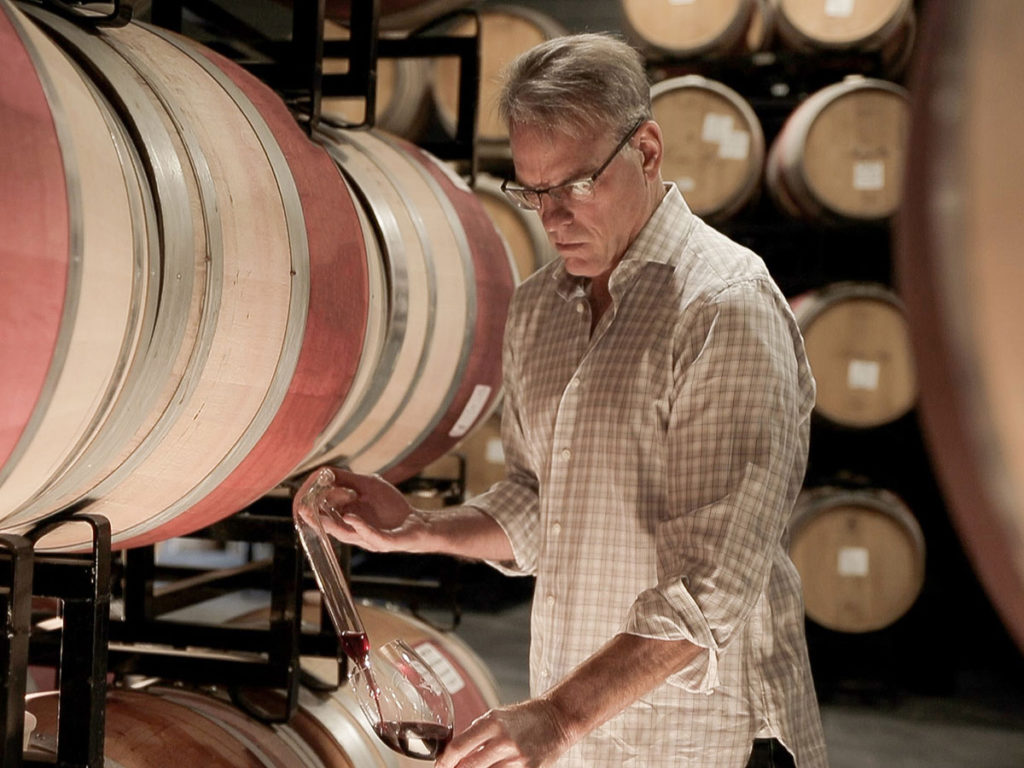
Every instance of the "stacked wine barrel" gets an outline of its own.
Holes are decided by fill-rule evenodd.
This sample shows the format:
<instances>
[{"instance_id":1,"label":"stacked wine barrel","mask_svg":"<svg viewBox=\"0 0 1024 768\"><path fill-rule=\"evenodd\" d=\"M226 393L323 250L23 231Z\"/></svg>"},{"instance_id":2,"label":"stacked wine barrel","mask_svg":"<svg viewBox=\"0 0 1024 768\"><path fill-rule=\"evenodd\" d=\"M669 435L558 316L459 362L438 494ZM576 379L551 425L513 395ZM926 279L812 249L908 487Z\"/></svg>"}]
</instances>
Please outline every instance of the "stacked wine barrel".
<instances>
[{"instance_id":1,"label":"stacked wine barrel","mask_svg":"<svg viewBox=\"0 0 1024 768\"><path fill-rule=\"evenodd\" d=\"M1024 283L1024 262L1019 255L1022 221L1018 213L1023 191L1020 171L1024 157L1018 126L1024 115L1024 101L1015 80L1024 56L1024 5L980 0L962 7L948 2L936 2L923 38L924 58L916 63L912 139L916 148L907 171L916 180L897 222L896 255L922 371L922 414L926 434L965 549L1019 647L1024 650L1024 380L1024 321L1019 289Z\"/></svg>"},{"instance_id":2,"label":"stacked wine barrel","mask_svg":"<svg viewBox=\"0 0 1024 768\"><path fill-rule=\"evenodd\" d=\"M166 768L170 754L175 761L192 762L213 768L413 768L424 763L392 751L377 738L362 712L353 692L346 686L330 687L337 682L338 660L304 656L301 661L304 670L324 683L320 690L305 686L299 691L297 712L285 723L270 725L256 720L236 708L221 689L206 687L184 687L161 683L135 690L121 688L108 691L105 709L106 735L103 754L107 763L129 768ZM494 681L477 656L452 634L442 634L408 615L364 605L359 610L376 645L400 637L433 665L452 694L455 733L460 731L500 701ZM26 755L42 761L55 757L59 700L55 691L29 695L26 707L37 720ZM284 700L279 693L270 689L252 692L253 701L268 712L283 711ZM261 623L251 618L245 623L254 627Z\"/></svg>"},{"instance_id":3,"label":"stacked wine barrel","mask_svg":"<svg viewBox=\"0 0 1024 768\"><path fill-rule=\"evenodd\" d=\"M0 382L0 530L25 532L76 501L111 520L115 548L151 543L197 529L242 508L288 477L321 461L337 461L399 481L446 452L493 410L500 391L500 337L515 274L506 245L476 197L462 181L421 150L378 131L332 132L309 139L274 93L233 63L185 38L137 23L92 32L33 6L17 6L0 3L3 82L0 86L0 188L6 208L0 258L0 351L7 372ZM40 547L65 550L88 543L73 526L46 535Z\"/></svg>"}]
</instances>

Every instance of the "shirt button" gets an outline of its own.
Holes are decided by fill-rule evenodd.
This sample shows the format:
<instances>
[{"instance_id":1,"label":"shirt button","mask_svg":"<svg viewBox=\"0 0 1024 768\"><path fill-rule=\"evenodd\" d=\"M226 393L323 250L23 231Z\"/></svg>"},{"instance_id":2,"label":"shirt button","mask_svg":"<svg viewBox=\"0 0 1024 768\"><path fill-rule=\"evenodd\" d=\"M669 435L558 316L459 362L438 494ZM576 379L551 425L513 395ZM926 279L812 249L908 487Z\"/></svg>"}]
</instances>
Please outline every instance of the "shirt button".
<instances>
[{"instance_id":1,"label":"shirt button","mask_svg":"<svg viewBox=\"0 0 1024 768\"><path fill-rule=\"evenodd\" d=\"M579 387L581 382L579 378L575 378L570 382L570 386L574 389L578 388Z\"/></svg>"},{"instance_id":2,"label":"shirt button","mask_svg":"<svg viewBox=\"0 0 1024 768\"><path fill-rule=\"evenodd\" d=\"M556 522L551 525L551 532L556 535L560 533L561 529L560 523Z\"/></svg>"},{"instance_id":3,"label":"shirt button","mask_svg":"<svg viewBox=\"0 0 1024 768\"><path fill-rule=\"evenodd\" d=\"M584 311L584 302L580 301L581 302L578 302L576 306L576 310L577 312L582 314Z\"/></svg>"},{"instance_id":4,"label":"shirt button","mask_svg":"<svg viewBox=\"0 0 1024 768\"><path fill-rule=\"evenodd\" d=\"M555 596L551 594L548 594L546 598L546 602L548 606L553 606L555 602Z\"/></svg>"},{"instance_id":5,"label":"shirt button","mask_svg":"<svg viewBox=\"0 0 1024 768\"><path fill-rule=\"evenodd\" d=\"M567 462L571 457L571 452L568 448L561 450L561 458Z\"/></svg>"}]
</instances>

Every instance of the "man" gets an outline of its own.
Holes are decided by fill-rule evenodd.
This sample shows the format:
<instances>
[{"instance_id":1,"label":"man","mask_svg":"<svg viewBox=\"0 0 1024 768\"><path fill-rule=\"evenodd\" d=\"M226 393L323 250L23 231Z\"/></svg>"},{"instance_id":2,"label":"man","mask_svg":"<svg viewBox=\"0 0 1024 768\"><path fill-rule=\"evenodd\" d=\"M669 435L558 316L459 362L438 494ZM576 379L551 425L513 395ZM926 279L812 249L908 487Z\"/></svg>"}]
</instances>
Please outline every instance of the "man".
<instances>
[{"instance_id":1,"label":"man","mask_svg":"<svg viewBox=\"0 0 1024 768\"><path fill-rule=\"evenodd\" d=\"M503 435L508 478L460 508L428 513L405 509L380 510L382 518L404 520L388 530L344 509L345 491L333 493L344 524L326 521L337 538L372 550L434 552L483 559L508 573L537 575L531 626L531 700L487 713L455 739L437 763L441 768L499 766L716 766L825 766L826 756L807 656L799 578L786 552L786 525L805 470L814 384L789 307L759 258L691 215L677 188L661 181L662 133L651 117L649 91L641 58L628 45L605 35L578 35L548 41L510 65L499 108L509 126L516 181L503 186L510 199L537 211L561 258L524 281L512 301L505 337Z\"/></svg>"}]
</instances>

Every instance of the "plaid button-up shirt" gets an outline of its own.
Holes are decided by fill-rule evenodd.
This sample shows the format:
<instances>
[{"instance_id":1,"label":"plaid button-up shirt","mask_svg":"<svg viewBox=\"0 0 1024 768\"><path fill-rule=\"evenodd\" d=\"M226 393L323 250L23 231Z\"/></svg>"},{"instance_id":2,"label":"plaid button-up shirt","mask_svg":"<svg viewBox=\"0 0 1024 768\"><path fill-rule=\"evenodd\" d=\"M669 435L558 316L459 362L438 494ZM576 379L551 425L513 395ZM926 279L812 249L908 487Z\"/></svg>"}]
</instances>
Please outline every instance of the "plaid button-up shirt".
<instances>
[{"instance_id":1,"label":"plaid button-up shirt","mask_svg":"<svg viewBox=\"0 0 1024 768\"><path fill-rule=\"evenodd\" d=\"M704 649L697 660L584 739L558 765L594 768L704 766L743 768L755 737L776 736L794 753L801 768L826 765L825 748L806 650L800 580L787 554L787 523L805 471L814 384L793 315L760 258L706 225L688 209L677 189L670 184L666 196L612 273L609 284L612 302L592 333L587 280L570 276L558 260L531 276L518 288L510 311L504 347L503 441L508 478L468 503L497 519L511 540L516 562L494 564L509 573L536 574L530 659L532 693L543 693L619 631L666 639L687 639Z\"/></svg>"}]
</instances>

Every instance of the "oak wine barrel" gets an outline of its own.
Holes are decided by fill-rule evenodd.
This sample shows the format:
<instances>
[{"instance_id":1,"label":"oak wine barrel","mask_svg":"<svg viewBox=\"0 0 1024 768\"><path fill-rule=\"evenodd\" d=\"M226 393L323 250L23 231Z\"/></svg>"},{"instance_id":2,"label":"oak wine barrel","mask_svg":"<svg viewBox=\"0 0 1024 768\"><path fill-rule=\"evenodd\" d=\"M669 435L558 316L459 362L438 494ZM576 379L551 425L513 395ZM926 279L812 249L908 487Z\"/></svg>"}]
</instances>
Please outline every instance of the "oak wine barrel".
<instances>
[{"instance_id":1,"label":"oak wine barrel","mask_svg":"<svg viewBox=\"0 0 1024 768\"><path fill-rule=\"evenodd\" d=\"M987 592L1020 648L1024 650L1024 386L1024 306L1019 291L1024 282L1024 260L1019 256L1024 227L1019 211L1024 194L1024 145L1018 131L1024 116L1024 97L1017 81L1024 62L1024 4L990 0L956 3L941 1L927 4L920 56L911 77L912 113L908 177L915 180L895 224L895 266L900 289L907 306L916 358L921 374L921 413L926 441L960 539Z\"/></svg>"},{"instance_id":2,"label":"oak wine barrel","mask_svg":"<svg viewBox=\"0 0 1024 768\"><path fill-rule=\"evenodd\" d=\"M824 627L841 632L858 633L878 630L893 624L911 608L923 588L925 569L925 541L917 520L899 497L885 490L850 490L824 487L804 490L798 498L790 525L791 538L790 555L801 576L807 616Z\"/></svg>"},{"instance_id":3,"label":"oak wine barrel","mask_svg":"<svg viewBox=\"0 0 1024 768\"><path fill-rule=\"evenodd\" d=\"M114 548L153 543L203 527L246 506L323 454L339 415L383 395L395 368L405 372L404 386L364 436L359 466L401 480L442 454L484 418L500 394L500 335L514 278L504 244L470 189L414 146L353 133L347 144L381 156L365 161L404 174L406 236L423 234L410 303L416 313L405 328L395 329L396 295L408 289L382 259L377 229L330 151L305 135L278 96L231 61L183 37L139 23L89 32L39 7L0 4L1 63L20 75L0 88L0 126L4 127L0 191L18 216L4 219L0 270L33 276L27 289L3 280L0 343L18 375L4 378L0 414L0 530L26 532L76 501L111 520ZM87 526L63 526L42 538L40 549L71 549L89 545ZM406 330L414 340L401 360L393 355Z\"/></svg>"},{"instance_id":4,"label":"oak wine barrel","mask_svg":"<svg viewBox=\"0 0 1024 768\"><path fill-rule=\"evenodd\" d=\"M806 99L790 114L769 150L765 176L766 185L780 208L794 217L825 221L856 222L884 221L896 212L902 200L909 114L906 90L892 82L850 75L842 81L823 88Z\"/></svg>"},{"instance_id":5,"label":"oak wine barrel","mask_svg":"<svg viewBox=\"0 0 1024 768\"><path fill-rule=\"evenodd\" d=\"M775 22L780 38L790 46L801 50L842 49L855 49L865 51L878 51L913 24L914 11L913 0L772 0L775 12Z\"/></svg>"},{"instance_id":6,"label":"oak wine barrel","mask_svg":"<svg viewBox=\"0 0 1024 768\"><path fill-rule=\"evenodd\" d=\"M735 91L722 83L697 75L689 75L662 80L651 88L653 117L662 127L664 137L663 178L676 183L693 212L712 221L727 218L748 203L759 189L764 164L765 144L760 121L747 101Z\"/></svg>"},{"instance_id":7,"label":"oak wine barrel","mask_svg":"<svg viewBox=\"0 0 1024 768\"><path fill-rule=\"evenodd\" d=\"M357 610L372 647L377 647L393 639L401 638L432 667L451 694L454 711L454 733L459 733L475 719L502 702L495 679L478 655L455 634L438 630L396 607L360 601ZM304 690L300 693L299 710L286 727L289 733L311 747L314 753L329 766L339 765L338 756L354 757L356 766L379 764L412 768L423 763L395 754L378 742L360 709L357 701L343 679L339 679L340 670L338 660L333 658L304 656L301 660L302 669L330 687L341 682L336 689L325 691ZM302 614L304 631L319 631L322 614L320 592L307 592L304 596ZM269 613L268 609L259 609L231 621L231 625L255 628L268 626ZM271 711L279 710L280 698L276 693L250 692ZM369 742L362 737L364 733L370 736Z\"/></svg>"},{"instance_id":8,"label":"oak wine barrel","mask_svg":"<svg viewBox=\"0 0 1024 768\"><path fill-rule=\"evenodd\" d=\"M369 385L358 402L347 403L323 433L326 438L319 450L308 458L304 470L322 463L340 463L357 472L377 472L394 481L404 479L449 450L496 406L501 390L500 361L504 319L516 275L507 248L472 191L444 165L414 146L377 131L344 131L325 126L323 130L329 151L354 185L380 238L378 247L387 265L390 292L385 337Z\"/></svg>"},{"instance_id":9,"label":"oak wine barrel","mask_svg":"<svg viewBox=\"0 0 1024 768\"><path fill-rule=\"evenodd\" d=\"M303 750L292 748L272 727L251 719L218 699L204 693L156 687L152 692L118 689L109 690L105 703L104 764L127 768L164 768L173 763L202 765L211 768L320 768ZM35 759L52 759L56 755L58 695L56 691L29 695L26 700L26 709L38 719L26 755ZM340 767L354 766L354 763L335 763Z\"/></svg>"},{"instance_id":10,"label":"oak wine barrel","mask_svg":"<svg viewBox=\"0 0 1024 768\"><path fill-rule=\"evenodd\" d=\"M332 410L344 397L360 351L345 331L366 322L365 265L355 248L362 242L350 193L327 154L308 141L274 94L236 66L178 36L136 24L92 34L39 9L30 9L32 21L11 6L4 13L27 38L40 58L39 76L50 84L56 118L73 135L87 129L89 113L107 112L104 125L67 157L104 158L103 167L138 185L133 214L120 226L106 223L89 205L117 211L116 195L74 191L71 201L90 199L77 214L82 232L120 233L127 245L102 250L135 261L118 271L137 282L130 299L138 329L104 335L130 344L110 363L73 335L93 322L81 310L92 305L117 319L117 279L107 277L65 310L69 355L82 354L118 376L102 393L82 388L90 380L53 360L54 376L75 375L78 386L68 395L57 389L35 404L36 429L25 432L1 471L0 500L5 529L22 530L71 502L89 496L90 510L110 518L116 547L163 539L208 524L258 498L301 461ZM40 546L64 548L84 543L76 526L47 535ZM56 424L86 425L74 440L55 441L47 431L51 415ZM114 157L97 155L107 137L139 136L137 143L125 140ZM104 172L71 167L68 185L104 178ZM87 272L99 258L87 250L70 254ZM329 284L346 285L351 301L338 305ZM338 366L326 376L320 371L322 355L334 356ZM83 418L85 399L104 410ZM63 114L69 102L74 106L75 120ZM46 27L60 48L36 26ZM7 328L17 334L24 320Z\"/></svg>"},{"instance_id":11,"label":"oak wine barrel","mask_svg":"<svg viewBox=\"0 0 1024 768\"><path fill-rule=\"evenodd\" d=\"M621 0L622 28L631 42L652 57L666 56L676 58L723 55L753 45L759 47L763 42L766 30L764 13L758 0L691 0L684 2L677 0Z\"/></svg>"},{"instance_id":12,"label":"oak wine barrel","mask_svg":"<svg viewBox=\"0 0 1024 768\"><path fill-rule=\"evenodd\" d=\"M834 424L856 429L877 427L898 420L913 408L917 399L918 385L909 325L901 300L893 291L877 283L838 282L792 298L790 302L803 336L808 358L817 386L815 414Z\"/></svg>"}]
</instances>

